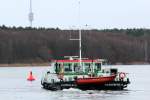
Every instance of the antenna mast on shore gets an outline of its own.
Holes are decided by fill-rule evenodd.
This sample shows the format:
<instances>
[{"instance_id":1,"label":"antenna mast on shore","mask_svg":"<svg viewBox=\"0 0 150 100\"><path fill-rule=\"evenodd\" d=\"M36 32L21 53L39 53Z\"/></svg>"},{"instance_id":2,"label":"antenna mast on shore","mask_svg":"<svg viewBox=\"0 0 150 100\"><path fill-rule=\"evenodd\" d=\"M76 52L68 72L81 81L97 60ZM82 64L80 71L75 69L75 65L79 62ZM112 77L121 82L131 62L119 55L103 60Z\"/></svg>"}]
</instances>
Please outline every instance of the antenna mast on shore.
<instances>
[{"instance_id":1,"label":"antenna mast on shore","mask_svg":"<svg viewBox=\"0 0 150 100\"><path fill-rule=\"evenodd\" d=\"M30 27L32 27L32 23L34 18L33 19L34 15L32 11L32 0L30 0L30 4L29 13L28 18L29 16Z\"/></svg>"}]
</instances>

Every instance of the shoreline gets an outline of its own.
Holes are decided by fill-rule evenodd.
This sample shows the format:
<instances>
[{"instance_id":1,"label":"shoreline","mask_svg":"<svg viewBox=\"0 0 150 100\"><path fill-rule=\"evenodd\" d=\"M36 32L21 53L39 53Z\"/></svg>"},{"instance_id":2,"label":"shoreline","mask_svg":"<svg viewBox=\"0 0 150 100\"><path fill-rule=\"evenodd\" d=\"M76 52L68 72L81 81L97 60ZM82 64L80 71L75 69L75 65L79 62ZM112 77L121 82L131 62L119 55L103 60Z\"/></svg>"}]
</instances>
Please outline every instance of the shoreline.
<instances>
[{"instance_id":1,"label":"shoreline","mask_svg":"<svg viewBox=\"0 0 150 100\"><path fill-rule=\"evenodd\" d=\"M0 67L45 67L50 66L50 63L48 62L44 62L46 63L19 63L5 64L0 64ZM150 63L142 62L131 62L133 63L129 62L131 63L127 63L125 64L121 63L111 64L112 65L150 65Z\"/></svg>"},{"instance_id":2,"label":"shoreline","mask_svg":"<svg viewBox=\"0 0 150 100\"><path fill-rule=\"evenodd\" d=\"M46 63L20 63L6 64L0 64L0 67L44 67L45 65L45 67L50 65L48 62Z\"/></svg>"}]
</instances>

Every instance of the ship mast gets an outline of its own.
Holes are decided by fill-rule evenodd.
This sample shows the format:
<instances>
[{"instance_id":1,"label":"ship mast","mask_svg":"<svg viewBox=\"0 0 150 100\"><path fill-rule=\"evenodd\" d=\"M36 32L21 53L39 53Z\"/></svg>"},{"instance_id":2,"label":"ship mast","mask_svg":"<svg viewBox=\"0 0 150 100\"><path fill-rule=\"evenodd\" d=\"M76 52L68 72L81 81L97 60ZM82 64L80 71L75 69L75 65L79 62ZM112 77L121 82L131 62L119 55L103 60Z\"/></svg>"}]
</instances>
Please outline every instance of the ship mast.
<instances>
[{"instance_id":1,"label":"ship mast","mask_svg":"<svg viewBox=\"0 0 150 100\"><path fill-rule=\"evenodd\" d=\"M81 40L82 42L81 38L81 34L82 30L81 32L80 19L80 0L79 0L78 4L79 2L79 13L78 17L79 15L78 21L79 19L78 31L79 29L78 33L79 31L79 37L80 38L76 39L71 38L71 35L69 40L75 40L79 41L79 63L81 68L82 63L81 65L82 55L82 49Z\"/></svg>"},{"instance_id":2,"label":"ship mast","mask_svg":"<svg viewBox=\"0 0 150 100\"><path fill-rule=\"evenodd\" d=\"M79 2L79 56L80 68L81 66L82 54L82 48L81 41L82 43L81 38L81 32L80 19L80 0Z\"/></svg>"},{"instance_id":3,"label":"ship mast","mask_svg":"<svg viewBox=\"0 0 150 100\"><path fill-rule=\"evenodd\" d=\"M79 29L79 57L80 67L81 65L82 55L82 51L81 48L82 50L81 39L81 29Z\"/></svg>"}]
</instances>

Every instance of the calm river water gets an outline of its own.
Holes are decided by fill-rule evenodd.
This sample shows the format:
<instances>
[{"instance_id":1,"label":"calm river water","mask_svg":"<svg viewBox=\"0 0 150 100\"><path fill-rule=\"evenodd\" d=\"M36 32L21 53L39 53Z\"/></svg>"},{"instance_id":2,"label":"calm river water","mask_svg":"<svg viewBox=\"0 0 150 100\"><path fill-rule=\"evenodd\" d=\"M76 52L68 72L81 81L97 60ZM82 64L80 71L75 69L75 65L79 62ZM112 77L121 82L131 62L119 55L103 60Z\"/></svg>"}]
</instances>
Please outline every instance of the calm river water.
<instances>
[{"instance_id":1,"label":"calm river water","mask_svg":"<svg viewBox=\"0 0 150 100\"><path fill-rule=\"evenodd\" d=\"M119 69L119 71L123 71L128 72L130 77L131 83L128 87L128 88L122 91L103 91L105 90L97 91L93 91L89 90L87 91L83 91L76 89L68 89L60 91L53 91L43 90L45 89L41 88L40 81L42 74L48 67L1 67L0 70L0 100L149 100L150 96L150 65L118 65L114 67L120 68ZM32 82L30 82L26 80L28 75L31 70L36 78L36 81Z\"/></svg>"}]
</instances>

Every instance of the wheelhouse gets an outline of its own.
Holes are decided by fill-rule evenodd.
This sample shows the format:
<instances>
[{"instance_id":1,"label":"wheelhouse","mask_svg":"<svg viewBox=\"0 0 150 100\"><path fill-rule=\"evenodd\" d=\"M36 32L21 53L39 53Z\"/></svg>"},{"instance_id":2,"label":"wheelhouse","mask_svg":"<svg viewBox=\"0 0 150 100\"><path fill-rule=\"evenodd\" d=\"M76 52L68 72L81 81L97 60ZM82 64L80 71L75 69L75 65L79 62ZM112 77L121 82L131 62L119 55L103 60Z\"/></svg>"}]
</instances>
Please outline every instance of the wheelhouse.
<instances>
[{"instance_id":1,"label":"wheelhouse","mask_svg":"<svg viewBox=\"0 0 150 100\"><path fill-rule=\"evenodd\" d=\"M85 74L99 72L97 71L101 71L102 67L102 66L105 61L104 59L98 59L94 60L81 60L81 67L80 64L80 60L55 60L54 67L55 72L58 73L62 73L64 74L73 73L71 74L76 73Z\"/></svg>"}]
</instances>

